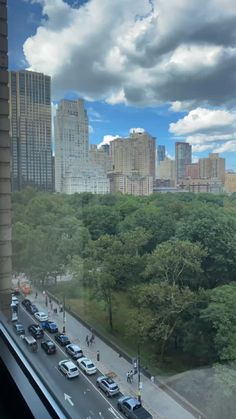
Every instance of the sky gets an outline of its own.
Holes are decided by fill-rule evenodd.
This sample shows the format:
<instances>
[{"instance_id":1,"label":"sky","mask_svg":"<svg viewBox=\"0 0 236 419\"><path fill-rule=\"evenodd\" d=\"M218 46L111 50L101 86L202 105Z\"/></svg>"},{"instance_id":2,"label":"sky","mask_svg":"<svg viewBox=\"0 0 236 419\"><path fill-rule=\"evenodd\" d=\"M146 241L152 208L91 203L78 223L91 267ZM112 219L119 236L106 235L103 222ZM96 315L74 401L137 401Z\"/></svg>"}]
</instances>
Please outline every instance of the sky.
<instances>
[{"instance_id":1,"label":"sky","mask_svg":"<svg viewBox=\"0 0 236 419\"><path fill-rule=\"evenodd\" d=\"M194 162L210 153L215 152L226 158L226 169L236 171L236 15L235 0L66 0L8 0L9 35L9 70L25 69L42 72L52 77L52 97L54 111L59 100L63 98L84 98L89 117L90 133L90 143L96 144L107 143L117 136L126 137L132 128L142 128L157 139L157 144L165 144L168 157L174 158L176 141L186 141L192 144Z\"/></svg>"}]
</instances>

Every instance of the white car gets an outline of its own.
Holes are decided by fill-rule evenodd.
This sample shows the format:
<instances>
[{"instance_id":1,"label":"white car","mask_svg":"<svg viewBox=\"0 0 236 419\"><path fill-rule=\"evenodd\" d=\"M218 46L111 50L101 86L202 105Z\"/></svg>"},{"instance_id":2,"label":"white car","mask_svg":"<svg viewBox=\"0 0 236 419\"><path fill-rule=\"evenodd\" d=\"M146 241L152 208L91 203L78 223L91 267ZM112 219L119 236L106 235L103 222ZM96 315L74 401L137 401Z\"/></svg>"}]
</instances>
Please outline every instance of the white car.
<instances>
[{"instance_id":1,"label":"white car","mask_svg":"<svg viewBox=\"0 0 236 419\"><path fill-rule=\"evenodd\" d=\"M83 371L88 375L96 374L97 370L96 366L95 366L91 360L85 357L84 357L77 360L78 364Z\"/></svg>"},{"instance_id":2,"label":"white car","mask_svg":"<svg viewBox=\"0 0 236 419\"><path fill-rule=\"evenodd\" d=\"M60 361L58 365L59 370L64 374L65 374L67 378L71 378L79 376L79 371L77 366L71 361L67 359Z\"/></svg>"},{"instance_id":3,"label":"white car","mask_svg":"<svg viewBox=\"0 0 236 419\"><path fill-rule=\"evenodd\" d=\"M48 319L48 315L43 312L37 312L35 313L34 314L35 318L41 322L42 321L47 321Z\"/></svg>"}]
</instances>

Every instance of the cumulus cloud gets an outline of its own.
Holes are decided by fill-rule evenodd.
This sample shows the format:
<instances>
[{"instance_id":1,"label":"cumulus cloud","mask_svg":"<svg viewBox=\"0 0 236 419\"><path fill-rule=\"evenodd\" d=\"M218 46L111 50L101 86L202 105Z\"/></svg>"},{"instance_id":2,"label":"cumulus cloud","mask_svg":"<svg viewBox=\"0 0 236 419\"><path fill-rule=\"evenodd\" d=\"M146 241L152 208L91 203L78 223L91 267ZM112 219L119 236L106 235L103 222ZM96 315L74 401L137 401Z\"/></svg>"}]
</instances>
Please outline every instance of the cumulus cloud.
<instances>
[{"instance_id":1,"label":"cumulus cloud","mask_svg":"<svg viewBox=\"0 0 236 419\"><path fill-rule=\"evenodd\" d=\"M194 153L210 150L220 153L227 152L236 152L236 112L217 109L208 109L199 107L189 112L186 116L174 123L171 123L168 130L177 137L185 135L186 141L192 144Z\"/></svg>"},{"instance_id":2,"label":"cumulus cloud","mask_svg":"<svg viewBox=\"0 0 236 419\"><path fill-rule=\"evenodd\" d=\"M121 137L118 135L105 135L103 138L102 143L101 141L98 145L98 148L101 148L102 145L106 145L107 143L109 145L111 141L115 140L116 139Z\"/></svg>"},{"instance_id":3,"label":"cumulus cloud","mask_svg":"<svg viewBox=\"0 0 236 419\"><path fill-rule=\"evenodd\" d=\"M80 6L74 7L62 0L32 0L41 4L44 19L34 35L28 38L24 45L24 53L30 69L43 72L52 76L54 97L60 98L67 91L72 90L89 100L105 100L111 104L121 103L148 106L158 105L164 102L172 103L172 110L202 106L227 104L230 108L235 102L236 79L235 75L236 59L236 15L235 0L224 0L222 8L222 0L201 0L197 1L181 0L90 0Z\"/></svg>"}]
</instances>

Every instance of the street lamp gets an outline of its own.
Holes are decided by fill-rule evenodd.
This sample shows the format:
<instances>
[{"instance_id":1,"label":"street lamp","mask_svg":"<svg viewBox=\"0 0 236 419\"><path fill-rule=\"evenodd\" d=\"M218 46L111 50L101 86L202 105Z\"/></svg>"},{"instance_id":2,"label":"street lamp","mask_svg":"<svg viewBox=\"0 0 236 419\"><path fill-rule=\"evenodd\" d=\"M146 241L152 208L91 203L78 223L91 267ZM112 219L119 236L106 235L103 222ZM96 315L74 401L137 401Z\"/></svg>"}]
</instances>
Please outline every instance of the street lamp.
<instances>
[{"instance_id":1,"label":"street lamp","mask_svg":"<svg viewBox=\"0 0 236 419\"><path fill-rule=\"evenodd\" d=\"M137 359L138 367L138 399L140 403L141 401L141 390L142 386L141 379L140 362L140 340L138 340L138 355Z\"/></svg>"},{"instance_id":2,"label":"street lamp","mask_svg":"<svg viewBox=\"0 0 236 419\"><path fill-rule=\"evenodd\" d=\"M63 296L63 333L67 332L66 331L65 322L66 322L65 311L65 293Z\"/></svg>"}]
</instances>

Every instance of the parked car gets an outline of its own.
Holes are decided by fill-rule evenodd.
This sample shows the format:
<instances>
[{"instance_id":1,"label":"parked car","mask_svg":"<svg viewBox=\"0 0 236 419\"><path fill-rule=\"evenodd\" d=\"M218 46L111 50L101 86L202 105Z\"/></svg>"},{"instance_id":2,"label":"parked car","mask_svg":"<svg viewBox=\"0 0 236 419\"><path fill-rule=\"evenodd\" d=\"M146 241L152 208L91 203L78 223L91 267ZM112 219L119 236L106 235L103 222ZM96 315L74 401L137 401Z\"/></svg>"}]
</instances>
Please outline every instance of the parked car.
<instances>
[{"instance_id":1,"label":"parked car","mask_svg":"<svg viewBox=\"0 0 236 419\"><path fill-rule=\"evenodd\" d=\"M38 345L34 337L32 336L23 336L23 340L26 345L30 351L35 352L37 352L38 348Z\"/></svg>"},{"instance_id":2,"label":"parked car","mask_svg":"<svg viewBox=\"0 0 236 419\"><path fill-rule=\"evenodd\" d=\"M145 409L143 407L140 401L133 397L129 396L122 396L122 397L118 399L117 404L119 411L121 411L127 418L134 419L152 419L152 415Z\"/></svg>"},{"instance_id":3,"label":"parked car","mask_svg":"<svg viewBox=\"0 0 236 419\"><path fill-rule=\"evenodd\" d=\"M58 326L56 325L57 324L51 321L47 321L46 323L45 321L45 329L51 333L57 333L58 331Z\"/></svg>"},{"instance_id":4,"label":"parked car","mask_svg":"<svg viewBox=\"0 0 236 419\"><path fill-rule=\"evenodd\" d=\"M24 335L25 333L25 329L23 325L19 323L15 323L13 326L13 328L16 334L20 335Z\"/></svg>"},{"instance_id":5,"label":"parked car","mask_svg":"<svg viewBox=\"0 0 236 419\"><path fill-rule=\"evenodd\" d=\"M44 332L42 328L37 324L31 324L28 328L28 330L35 339L43 338L44 336Z\"/></svg>"},{"instance_id":6,"label":"parked car","mask_svg":"<svg viewBox=\"0 0 236 419\"><path fill-rule=\"evenodd\" d=\"M22 303L22 304L25 308L29 305L31 305L31 301L28 299L23 299L21 303Z\"/></svg>"},{"instance_id":7,"label":"parked car","mask_svg":"<svg viewBox=\"0 0 236 419\"><path fill-rule=\"evenodd\" d=\"M95 366L91 360L85 357L81 358L77 361L81 369L88 375L96 374L97 370L96 366Z\"/></svg>"},{"instance_id":8,"label":"parked car","mask_svg":"<svg viewBox=\"0 0 236 419\"><path fill-rule=\"evenodd\" d=\"M66 345L65 349L68 354L74 359L76 359L80 358L84 356L82 350L78 345L72 343L67 345Z\"/></svg>"},{"instance_id":9,"label":"parked car","mask_svg":"<svg viewBox=\"0 0 236 419\"><path fill-rule=\"evenodd\" d=\"M26 307L27 311L31 314L36 314L34 313L38 312L38 309L36 305L34 304L28 304Z\"/></svg>"},{"instance_id":10,"label":"parked car","mask_svg":"<svg viewBox=\"0 0 236 419\"><path fill-rule=\"evenodd\" d=\"M34 313L35 318L39 321L42 322L44 322L48 320L48 315L46 313L37 311L37 312Z\"/></svg>"},{"instance_id":11,"label":"parked car","mask_svg":"<svg viewBox=\"0 0 236 419\"><path fill-rule=\"evenodd\" d=\"M48 354L52 354L56 353L56 346L52 341L48 339L49 340L44 340L41 342L41 346L44 351Z\"/></svg>"},{"instance_id":12,"label":"parked car","mask_svg":"<svg viewBox=\"0 0 236 419\"><path fill-rule=\"evenodd\" d=\"M61 333L60 333L56 335L55 334L55 339L60 345L64 347L65 346L71 343L68 337L65 335Z\"/></svg>"},{"instance_id":13,"label":"parked car","mask_svg":"<svg viewBox=\"0 0 236 419\"><path fill-rule=\"evenodd\" d=\"M96 383L97 381L97 386L103 390L108 397L113 396L119 393L119 391L120 391L118 386L114 381L113 379L107 376L101 376L97 378Z\"/></svg>"},{"instance_id":14,"label":"parked car","mask_svg":"<svg viewBox=\"0 0 236 419\"><path fill-rule=\"evenodd\" d=\"M60 361L58 365L59 370L64 374L65 374L67 378L72 378L78 376L79 376L79 371L77 366L71 361L67 359Z\"/></svg>"}]
</instances>

